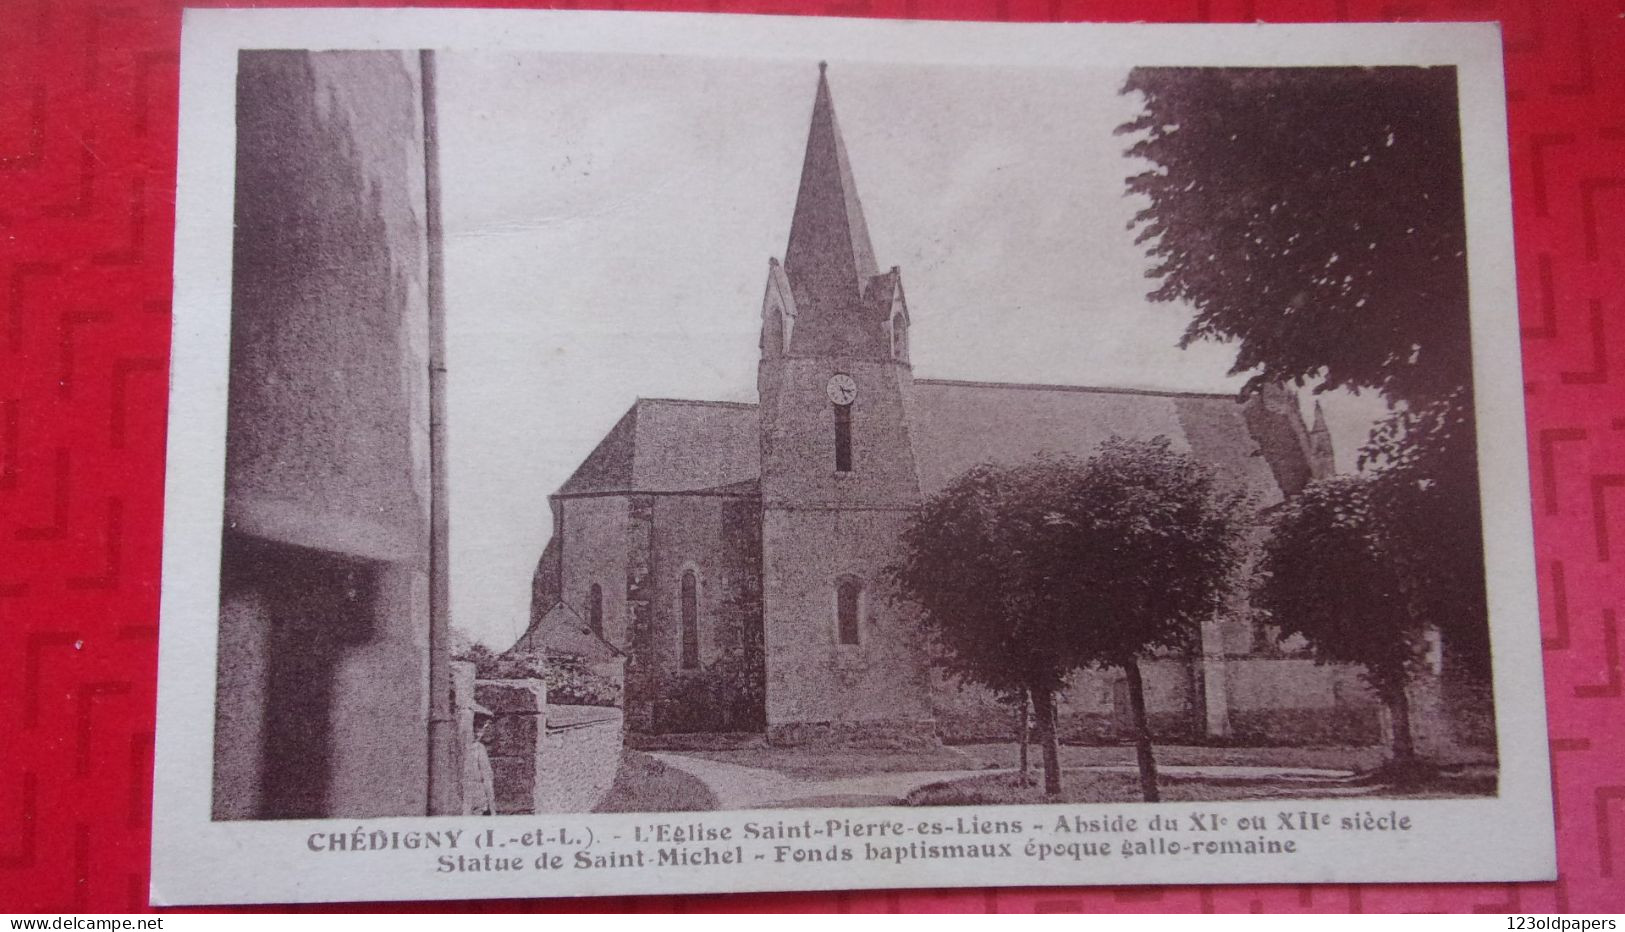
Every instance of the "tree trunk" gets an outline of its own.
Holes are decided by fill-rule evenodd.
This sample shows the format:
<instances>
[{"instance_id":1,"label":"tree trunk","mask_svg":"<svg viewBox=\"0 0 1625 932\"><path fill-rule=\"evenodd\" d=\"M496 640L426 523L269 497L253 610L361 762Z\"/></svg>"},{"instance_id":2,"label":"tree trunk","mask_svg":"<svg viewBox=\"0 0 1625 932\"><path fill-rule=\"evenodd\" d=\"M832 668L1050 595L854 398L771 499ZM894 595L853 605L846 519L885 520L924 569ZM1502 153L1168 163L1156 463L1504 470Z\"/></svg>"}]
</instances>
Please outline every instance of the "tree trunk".
<instances>
[{"instance_id":1,"label":"tree trunk","mask_svg":"<svg viewBox=\"0 0 1625 932\"><path fill-rule=\"evenodd\" d=\"M1142 793L1146 802L1160 802L1155 763L1145 701L1143 680L1136 659L1130 658L1121 664L1127 679Z\"/></svg>"},{"instance_id":2,"label":"tree trunk","mask_svg":"<svg viewBox=\"0 0 1625 932\"><path fill-rule=\"evenodd\" d=\"M1415 763L1416 757L1410 718L1410 706L1406 686L1403 683L1387 690L1387 703L1390 713L1393 736L1392 741L1393 763L1402 767L1408 767Z\"/></svg>"},{"instance_id":3,"label":"tree trunk","mask_svg":"<svg viewBox=\"0 0 1625 932\"><path fill-rule=\"evenodd\" d=\"M1027 690L1023 689L1020 694L1017 712L1017 724L1019 741L1020 781L1023 786L1030 785L1030 757L1029 753L1030 739L1030 695Z\"/></svg>"},{"instance_id":4,"label":"tree trunk","mask_svg":"<svg viewBox=\"0 0 1625 932\"><path fill-rule=\"evenodd\" d=\"M1036 721L1036 737L1040 743L1043 757L1045 792L1047 797L1055 798L1061 795L1061 779L1057 737L1055 726L1055 708L1053 692L1047 689L1032 689L1031 693Z\"/></svg>"}]
</instances>

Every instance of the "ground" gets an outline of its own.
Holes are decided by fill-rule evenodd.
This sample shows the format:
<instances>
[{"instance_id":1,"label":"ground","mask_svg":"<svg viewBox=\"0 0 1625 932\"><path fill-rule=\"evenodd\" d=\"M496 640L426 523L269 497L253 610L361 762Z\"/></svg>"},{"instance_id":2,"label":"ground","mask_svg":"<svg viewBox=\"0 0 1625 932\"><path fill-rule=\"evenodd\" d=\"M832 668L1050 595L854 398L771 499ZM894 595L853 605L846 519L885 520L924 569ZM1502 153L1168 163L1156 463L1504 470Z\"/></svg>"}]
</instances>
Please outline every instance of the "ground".
<instances>
[{"instance_id":1,"label":"ground","mask_svg":"<svg viewBox=\"0 0 1625 932\"><path fill-rule=\"evenodd\" d=\"M706 811L719 809L718 801L703 782L681 771L670 768L651 755L635 751L625 751L613 785L594 811L601 812L665 812Z\"/></svg>"},{"instance_id":2,"label":"ground","mask_svg":"<svg viewBox=\"0 0 1625 932\"><path fill-rule=\"evenodd\" d=\"M1449 775L1422 784L1402 787L1379 781L1364 780L1352 775L1333 777L1202 776L1185 773L1159 773L1158 787L1163 801L1201 801L1257 799L1400 798L1447 798L1495 794L1495 777L1476 774ZM916 806L1030 804L1050 802L1085 803L1108 803L1141 801L1138 772L1079 768L1063 771L1063 792L1060 800L1048 800L1036 783L1022 784L1013 772L986 774L966 779L942 781L917 788L902 799L903 804Z\"/></svg>"},{"instance_id":3,"label":"ground","mask_svg":"<svg viewBox=\"0 0 1625 932\"><path fill-rule=\"evenodd\" d=\"M1019 751L1014 743L953 746L919 751L750 747L726 750L627 751L616 783L599 811L681 811L790 807L1044 803L1042 789L1021 783L1015 772ZM1398 788L1371 774L1385 759L1381 748L1233 748L1172 746L1156 748L1162 797L1169 800L1217 800L1221 799L1458 796L1489 795L1495 792L1494 768L1457 769L1418 785ZM1140 798L1132 747L1061 747L1064 802L1132 802ZM1034 749L1034 783L1041 774Z\"/></svg>"}]
</instances>

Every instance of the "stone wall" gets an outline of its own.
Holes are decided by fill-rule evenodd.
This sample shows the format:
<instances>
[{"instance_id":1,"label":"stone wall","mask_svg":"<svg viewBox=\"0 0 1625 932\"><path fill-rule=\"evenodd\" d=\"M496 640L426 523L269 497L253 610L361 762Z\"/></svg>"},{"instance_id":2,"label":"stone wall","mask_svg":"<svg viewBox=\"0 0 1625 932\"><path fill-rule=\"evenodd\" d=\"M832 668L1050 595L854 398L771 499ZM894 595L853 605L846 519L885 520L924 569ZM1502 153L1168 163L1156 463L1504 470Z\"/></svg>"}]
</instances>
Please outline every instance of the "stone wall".
<instances>
[{"instance_id":1,"label":"stone wall","mask_svg":"<svg viewBox=\"0 0 1625 932\"><path fill-rule=\"evenodd\" d=\"M1163 659L1141 662L1152 734L1159 740L1175 742L1222 740L1239 744L1366 746L1382 741L1379 706L1353 666L1319 666L1303 658L1230 658L1221 665L1227 683L1229 732L1217 735L1208 730L1200 679L1189 660ZM1132 737L1126 682L1121 672L1085 670L1073 675L1058 700L1058 732L1062 741L1081 744L1121 742ZM1017 730L1015 707L998 702L985 690L958 684L939 677L933 688L937 727L945 742L1011 741Z\"/></svg>"},{"instance_id":2,"label":"stone wall","mask_svg":"<svg viewBox=\"0 0 1625 932\"><path fill-rule=\"evenodd\" d=\"M533 813L546 779L542 761L547 710L545 682L539 679L525 680L477 680L475 686L475 699L495 716L483 739L490 758L498 814Z\"/></svg>"},{"instance_id":3,"label":"stone wall","mask_svg":"<svg viewBox=\"0 0 1625 932\"><path fill-rule=\"evenodd\" d=\"M648 541L648 570L637 589L647 607L628 672L627 709L643 733L730 732L760 730L763 724L761 620L760 505L754 496L670 495L647 498L647 507L635 513L647 524L633 529L632 539ZM689 670L682 665L681 581L686 572L695 573L699 665Z\"/></svg>"},{"instance_id":4,"label":"stone wall","mask_svg":"<svg viewBox=\"0 0 1625 932\"><path fill-rule=\"evenodd\" d=\"M604 639L624 651L630 645L629 618L626 601L628 500L620 495L562 499L558 501L561 516L562 546L559 599L585 620L590 619L589 596L591 585L599 585L602 595Z\"/></svg>"},{"instance_id":5,"label":"stone wall","mask_svg":"<svg viewBox=\"0 0 1625 932\"><path fill-rule=\"evenodd\" d=\"M1240 744L1287 744L1372 745L1382 740L1378 726L1379 702L1361 679L1359 668L1346 665L1319 665L1305 657L1228 658L1224 666L1231 738Z\"/></svg>"},{"instance_id":6,"label":"stone wall","mask_svg":"<svg viewBox=\"0 0 1625 932\"><path fill-rule=\"evenodd\" d=\"M548 713L541 782L535 805L535 812L591 812L612 786L620 763L623 744L623 715L618 709L590 706L551 706Z\"/></svg>"},{"instance_id":7,"label":"stone wall","mask_svg":"<svg viewBox=\"0 0 1625 932\"><path fill-rule=\"evenodd\" d=\"M235 216L213 815L216 819L422 815L427 805L428 330L426 209L421 84L416 52L245 51L239 55Z\"/></svg>"},{"instance_id":8,"label":"stone wall","mask_svg":"<svg viewBox=\"0 0 1625 932\"><path fill-rule=\"evenodd\" d=\"M549 706L546 702L546 686L542 680L478 680L473 694L495 717L484 738L491 761L498 814L591 811L612 784L621 760L623 717L619 709L593 706Z\"/></svg>"},{"instance_id":9,"label":"stone wall","mask_svg":"<svg viewBox=\"0 0 1625 932\"><path fill-rule=\"evenodd\" d=\"M218 819L350 817L421 814L426 806L427 645L425 576L410 566L285 545L228 532L223 546L212 815Z\"/></svg>"},{"instance_id":10,"label":"stone wall","mask_svg":"<svg viewBox=\"0 0 1625 932\"><path fill-rule=\"evenodd\" d=\"M882 571L895 557L896 540L908 512L879 510L774 510L764 515L764 621L767 662L767 714L770 741L799 744L816 739L862 744L869 733L881 744L930 739L934 734L925 635L908 606L895 597ZM836 584L844 577L856 578L863 586L859 604L859 644L838 643Z\"/></svg>"},{"instance_id":11,"label":"stone wall","mask_svg":"<svg viewBox=\"0 0 1625 932\"><path fill-rule=\"evenodd\" d=\"M1132 736L1126 678L1120 671L1083 670L1073 674L1057 699L1057 734L1063 742L1085 744L1122 741ZM944 742L1013 741L1017 733L1016 706L998 702L988 690L951 681L939 674L934 684L933 695L937 726ZM1154 660L1141 663L1149 719L1153 734L1160 740L1188 741L1200 737L1200 723L1190 667L1184 660Z\"/></svg>"},{"instance_id":12,"label":"stone wall","mask_svg":"<svg viewBox=\"0 0 1625 932\"><path fill-rule=\"evenodd\" d=\"M428 499L427 272L422 104L416 53L245 51L239 58L237 165L226 468L228 524L239 534L378 559L416 558L425 549Z\"/></svg>"}]
</instances>

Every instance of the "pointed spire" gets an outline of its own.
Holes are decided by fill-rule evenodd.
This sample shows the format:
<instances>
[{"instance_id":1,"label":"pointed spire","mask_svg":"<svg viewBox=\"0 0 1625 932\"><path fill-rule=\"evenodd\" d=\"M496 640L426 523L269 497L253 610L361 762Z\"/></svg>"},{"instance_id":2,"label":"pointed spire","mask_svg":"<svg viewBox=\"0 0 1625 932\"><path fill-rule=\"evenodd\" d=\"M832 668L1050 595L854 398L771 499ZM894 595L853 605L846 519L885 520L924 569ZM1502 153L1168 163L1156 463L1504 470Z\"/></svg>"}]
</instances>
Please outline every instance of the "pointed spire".
<instances>
[{"instance_id":1,"label":"pointed spire","mask_svg":"<svg viewBox=\"0 0 1625 932\"><path fill-rule=\"evenodd\" d=\"M1315 400L1313 409L1314 413L1312 431L1314 433L1329 433L1329 429L1320 400Z\"/></svg>"},{"instance_id":2,"label":"pointed spire","mask_svg":"<svg viewBox=\"0 0 1625 932\"><path fill-rule=\"evenodd\" d=\"M816 351L855 351L871 334L862 313L861 300L869 281L879 273L842 136L837 122L824 62L820 62L820 71L808 135L801 180L784 263L799 313L798 332L817 345Z\"/></svg>"},{"instance_id":3,"label":"pointed spire","mask_svg":"<svg viewBox=\"0 0 1625 932\"><path fill-rule=\"evenodd\" d=\"M1332 475L1336 470L1334 449L1331 433L1320 401L1316 400L1314 404L1313 425L1309 431L1311 469L1313 478L1317 479Z\"/></svg>"}]
</instances>

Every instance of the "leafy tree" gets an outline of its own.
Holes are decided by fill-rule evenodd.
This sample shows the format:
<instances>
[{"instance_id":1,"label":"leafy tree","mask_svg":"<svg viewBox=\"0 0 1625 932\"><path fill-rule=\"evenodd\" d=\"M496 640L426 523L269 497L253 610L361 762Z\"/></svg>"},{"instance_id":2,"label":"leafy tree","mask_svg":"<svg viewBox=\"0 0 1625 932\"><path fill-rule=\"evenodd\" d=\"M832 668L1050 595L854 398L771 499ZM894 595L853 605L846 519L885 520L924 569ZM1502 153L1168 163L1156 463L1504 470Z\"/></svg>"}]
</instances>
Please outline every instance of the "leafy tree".
<instances>
[{"instance_id":1,"label":"leafy tree","mask_svg":"<svg viewBox=\"0 0 1625 932\"><path fill-rule=\"evenodd\" d=\"M1389 68L1143 68L1132 71L1122 91L1144 95L1143 113L1117 130L1137 137L1127 152L1153 166L1129 179L1127 188L1150 202L1133 220L1159 283L1152 300L1188 302L1195 312L1182 344L1209 338L1238 344L1232 373L1254 372L1252 385L1320 380L1322 388L1375 389L1396 400L1444 398L1471 380L1459 129L1453 68Z\"/></svg>"},{"instance_id":2,"label":"leafy tree","mask_svg":"<svg viewBox=\"0 0 1625 932\"><path fill-rule=\"evenodd\" d=\"M1413 769L1416 759L1406 687L1425 661L1425 629L1412 611L1402 564L1397 559L1386 527L1378 479L1363 476L1339 476L1313 482L1278 513L1258 568L1259 582L1252 595L1254 605L1285 635L1300 635L1307 641L1318 662L1356 663L1364 668L1364 677L1390 711L1393 725L1393 764L1401 769Z\"/></svg>"},{"instance_id":3,"label":"leafy tree","mask_svg":"<svg viewBox=\"0 0 1625 932\"><path fill-rule=\"evenodd\" d=\"M1463 672L1483 678L1489 663L1473 406L1460 139L1453 68L1382 68L1145 68L1132 70L1122 92L1143 96L1142 114L1117 130L1133 139L1127 154L1150 164L1126 184L1148 202L1131 223L1152 264L1152 301L1185 302L1194 310L1180 345L1208 339L1235 343L1232 374L1251 373L1247 390L1274 383L1314 384L1316 389L1376 390L1396 409L1373 434L1361 458L1384 475L1372 498L1393 519L1406 514L1410 524L1390 527L1390 557L1406 566L1412 611L1437 620Z\"/></svg>"},{"instance_id":4,"label":"leafy tree","mask_svg":"<svg viewBox=\"0 0 1625 932\"><path fill-rule=\"evenodd\" d=\"M1457 398L1447 398L1430 404L1410 406L1396 412L1378 425L1362 457L1373 467L1371 493L1373 507L1383 516L1389 556L1399 568L1412 615L1437 625L1447 646L1444 661L1471 677L1481 679L1488 675L1490 658L1484 573L1484 555L1474 448L1457 438L1472 438L1471 409Z\"/></svg>"},{"instance_id":5,"label":"leafy tree","mask_svg":"<svg viewBox=\"0 0 1625 932\"><path fill-rule=\"evenodd\" d=\"M1014 467L977 465L929 500L909 518L901 537L902 560L891 570L901 594L921 608L936 646L936 662L955 677L1005 696L1031 695L1035 714L1035 737L1041 748L1046 795L1054 797L1062 790L1053 696L1077 664L1068 652L1066 631L1076 620L1038 609L1044 593L1032 551L1045 545L1043 530L1053 491L1074 481L1081 467L1074 459L1045 457Z\"/></svg>"},{"instance_id":6,"label":"leafy tree","mask_svg":"<svg viewBox=\"0 0 1625 932\"><path fill-rule=\"evenodd\" d=\"M903 534L904 561L893 571L903 593L920 607L940 649L939 662L955 675L1005 695L1030 694L1045 771L1045 792L1053 797L1061 792L1054 697L1072 671L1084 666L1121 669L1128 679L1144 797L1157 801L1156 772L1139 659L1158 650L1187 648L1203 620L1215 610L1240 564L1245 503L1240 494L1219 489L1213 469L1172 450L1168 440L1130 441L1113 437L1087 463L1066 457L1041 457L1016 467L977 466L930 500L912 517Z\"/></svg>"},{"instance_id":7,"label":"leafy tree","mask_svg":"<svg viewBox=\"0 0 1625 932\"><path fill-rule=\"evenodd\" d=\"M1235 582L1243 560L1244 534L1253 506L1240 491L1222 487L1213 468L1173 449L1165 437L1140 442L1113 437L1089 460L1077 481L1056 490L1056 501L1045 523L1052 532L1042 552L1041 578L1047 580L1047 608L1077 621L1067 629L1070 654L1079 662L1098 668L1122 670L1127 680L1142 789L1145 801L1158 801L1156 770L1139 660L1159 652L1190 650L1204 620L1211 617Z\"/></svg>"}]
</instances>

